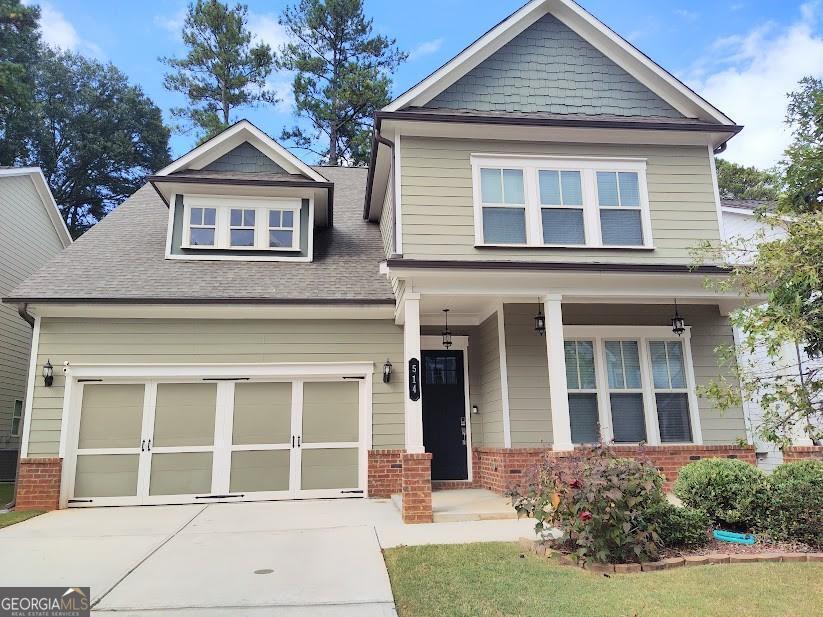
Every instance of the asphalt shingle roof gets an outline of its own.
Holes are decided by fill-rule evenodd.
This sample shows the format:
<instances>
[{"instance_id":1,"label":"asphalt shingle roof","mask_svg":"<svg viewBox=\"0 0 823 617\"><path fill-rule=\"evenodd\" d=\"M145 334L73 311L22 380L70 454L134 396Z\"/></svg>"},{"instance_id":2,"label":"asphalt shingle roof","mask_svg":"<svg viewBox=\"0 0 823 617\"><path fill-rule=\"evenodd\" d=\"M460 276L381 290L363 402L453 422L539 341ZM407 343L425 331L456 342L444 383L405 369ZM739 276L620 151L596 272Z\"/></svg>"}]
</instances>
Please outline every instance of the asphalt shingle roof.
<instances>
[{"instance_id":1,"label":"asphalt shingle roof","mask_svg":"<svg viewBox=\"0 0 823 617\"><path fill-rule=\"evenodd\" d=\"M727 199L721 199L721 203L723 207L727 207L752 210L753 211L759 208L765 207L770 208L774 206L774 202L766 200L749 200Z\"/></svg>"},{"instance_id":2,"label":"asphalt shingle roof","mask_svg":"<svg viewBox=\"0 0 823 617\"><path fill-rule=\"evenodd\" d=\"M266 302L394 302L391 286L378 270L380 262L385 258L379 227L361 218L367 172L365 168L322 167L317 170L335 184L335 222L332 228L315 230L314 259L311 263L258 261L197 261L164 259L169 211L151 185L145 185L74 243L13 290L6 301L107 301Z\"/></svg>"}]
</instances>

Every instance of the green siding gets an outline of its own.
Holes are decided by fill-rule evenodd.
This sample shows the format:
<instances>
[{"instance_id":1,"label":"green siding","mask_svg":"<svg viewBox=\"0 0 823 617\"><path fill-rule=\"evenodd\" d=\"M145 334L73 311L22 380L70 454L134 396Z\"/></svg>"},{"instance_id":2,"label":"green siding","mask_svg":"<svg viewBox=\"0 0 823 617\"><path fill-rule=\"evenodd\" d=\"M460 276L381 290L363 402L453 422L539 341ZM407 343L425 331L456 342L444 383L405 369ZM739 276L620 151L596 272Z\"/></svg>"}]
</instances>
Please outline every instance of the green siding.
<instances>
[{"instance_id":1,"label":"green siding","mask_svg":"<svg viewBox=\"0 0 823 617\"><path fill-rule=\"evenodd\" d=\"M212 320L43 318L37 365L49 358L57 368L67 361L74 364L138 363L254 363L293 362L374 362L373 397L373 448L400 448L404 447L403 366L402 329L389 320ZM46 389L40 380L36 381L29 448L29 456L48 456L57 454L59 445L64 383L62 372L56 369L54 386ZM384 384L381 377L382 365L388 357L395 368L391 384Z\"/></svg>"},{"instance_id":2,"label":"green siding","mask_svg":"<svg viewBox=\"0 0 823 617\"><path fill-rule=\"evenodd\" d=\"M208 171L235 172L262 172L282 174L286 174L286 171L248 142L244 142L203 168Z\"/></svg>"},{"instance_id":3,"label":"green siding","mask_svg":"<svg viewBox=\"0 0 823 617\"><path fill-rule=\"evenodd\" d=\"M511 112L631 116L682 118L681 114L555 17L547 14L514 38L425 105L425 107L494 112Z\"/></svg>"},{"instance_id":4,"label":"green siding","mask_svg":"<svg viewBox=\"0 0 823 617\"><path fill-rule=\"evenodd\" d=\"M551 441L551 419L545 339L533 333L533 320L534 306L510 304L505 306L509 397L513 447L526 447ZM720 375L734 379L729 367L721 367L714 350L718 345L730 345L733 341L732 330L727 317L720 316L717 306L701 305L680 305L680 312L692 327L691 345L695 377L698 386L704 386ZM564 325L668 326L675 307L663 305L640 305L564 304ZM742 406L721 413L707 398L697 397L704 444L711 445L731 444L746 436Z\"/></svg>"},{"instance_id":5,"label":"green siding","mask_svg":"<svg viewBox=\"0 0 823 617\"><path fill-rule=\"evenodd\" d=\"M503 431L502 389L501 381L497 313L494 313L470 333L469 344L470 397L472 405L478 405L479 414L472 416L472 446L504 447Z\"/></svg>"},{"instance_id":6,"label":"green siding","mask_svg":"<svg viewBox=\"0 0 823 617\"><path fill-rule=\"evenodd\" d=\"M42 266L64 248L31 179L27 176L0 177L0 285L0 297L7 296L12 289ZM11 436L11 420L15 400L24 400L32 334L32 329L19 315L15 305L0 304L0 448L18 447L19 438Z\"/></svg>"},{"instance_id":7,"label":"green siding","mask_svg":"<svg viewBox=\"0 0 823 617\"><path fill-rule=\"evenodd\" d=\"M412 137L403 137L401 144L403 165L401 186L403 242L403 256L410 259L519 260L534 261L590 261L632 263L691 263L690 250L703 240L718 242L720 238L710 161L707 147L692 146L540 143ZM647 159L647 177L654 250L511 248L475 248L474 216L470 159L472 153L518 154L564 156L638 157Z\"/></svg>"}]
</instances>

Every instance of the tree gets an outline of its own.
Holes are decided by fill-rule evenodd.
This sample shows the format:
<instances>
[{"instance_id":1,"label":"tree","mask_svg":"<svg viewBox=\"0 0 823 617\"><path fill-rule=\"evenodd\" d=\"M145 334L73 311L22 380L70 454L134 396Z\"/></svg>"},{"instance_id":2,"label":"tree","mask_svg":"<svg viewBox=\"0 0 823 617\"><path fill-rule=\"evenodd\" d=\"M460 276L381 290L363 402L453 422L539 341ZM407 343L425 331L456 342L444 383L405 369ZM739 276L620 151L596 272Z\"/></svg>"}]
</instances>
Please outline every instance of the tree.
<instances>
[{"instance_id":1,"label":"tree","mask_svg":"<svg viewBox=\"0 0 823 617\"><path fill-rule=\"evenodd\" d=\"M266 88L266 80L275 65L270 46L262 43L252 45L252 36L247 26L247 6L238 4L233 8L217 0L199 0L189 5L182 36L189 52L182 58L159 58L173 71L164 75L164 86L169 90L183 93L188 98L188 107L172 108L173 115L200 129L202 142L225 128L231 123L231 112L238 107L266 102L275 103L277 99L273 92ZM183 131L187 127L177 127Z\"/></svg>"},{"instance_id":2,"label":"tree","mask_svg":"<svg viewBox=\"0 0 823 617\"><path fill-rule=\"evenodd\" d=\"M766 170L760 170L753 166L745 166L717 158L716 163L718 184L721 198L726 199L749 200L764 200L773 201L777 199L779 192L777 172Z\"/></svg>"},{"instance_id":3,"label":"tree","mask_svg":"<svg viewBox=\"0 0 823 617\"><path fill-rule=\"evenodd\" d=\"M279 68L294 72L293 89L297 116L308 120L309 128L298 126L283 131L281 138L292 142L297 147L317 154L323 162L333 165L344 163L359 165L367 162L371 143L371 120L376 110L390 102L391 74L408 55L395 46L396 40L372 33L372 20L364 17L362 0L300 0L297 5L285 9L280 20L294 40L282 47L278 61Z\"/></svg>"},{"instance_id":4,"label":"tree","mask_svg":"<svg viewBox=\"0 0 823 617\"><path fill-rule=\"evenodd\" d=\"M35 120L26 139L28 154L20 163L40 166L72 235L76 237L105 215L109 210L142 186L147 175L169 163L170 157L168 145L169 131L163 123L161 111L137 86L130 85L125 75L111 64L105 65L73 53L45 50L36 68Z\"/></svg>"},{"instance_id":5,"label":"tree","mask_svg":"<svg viewBox=\"0 0 823 617\"><path fill-rule=\"evenodd\" d=\"M17 158L25 153L24 143L20 135L30 120L34 105L34 67L38 59L40 46L38 24L40 9L35 6L23 6L19 0L0 0L0 164L11 165Z\"/></svg>"},{"instance_id":6,"label":"tree","mask_svg":"<svg viewBox=\"0 0 823 617\"><path fill-rule=\"evenodd\" d=\"M711 384L706 392L723 408L739 403L744 398L756 401L765 412L761 424L754 429L767 441L785 444L800 430L816 442L823 440L823 172L823 82L807 77L800 82L800 88L789 95L787 122L793 129L793 140L780 167L780 184L786 188L778 197L777 208L756 213L765 228L754 237L738 239L719 248L727 254L745 255L722 286L735 289L748 298L767 302L733 313L732 322L741 332L740 348L751 357L767 355L769 368L762 370L756 362L733 363L734 348L721 349L721 353L734 366L740 386L739 391L721 380ZM796 344L798 351L795 359L786 358L785 344Z\"/></svg>"}]
</instances>

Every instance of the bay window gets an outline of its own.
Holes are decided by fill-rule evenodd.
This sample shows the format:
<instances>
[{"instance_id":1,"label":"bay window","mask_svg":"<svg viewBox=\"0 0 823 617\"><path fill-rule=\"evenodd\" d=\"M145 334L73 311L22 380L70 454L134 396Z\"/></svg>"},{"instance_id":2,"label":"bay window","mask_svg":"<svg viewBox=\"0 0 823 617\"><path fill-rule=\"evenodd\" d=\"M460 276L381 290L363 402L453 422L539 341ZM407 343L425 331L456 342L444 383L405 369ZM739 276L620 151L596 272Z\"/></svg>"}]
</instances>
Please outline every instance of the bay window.
<instances>
[{"instance_id":1,"label":"bay window","mask_svg":"<svg viewBox=\"0 0 823 617\"><path fill-rule=\"evenodd\" d=\"M578 247L638 249L653 249L645 171L645 159L610 159L595 157L572 159L554 157L474 154L471 158L475 207L475 233L477 246Z\"/></svg>"},{"instance_id":2,"label":"bay window","mask_svg":"<svg viewBox=\"0 0 823 617\"><path fill-rule=\"evenodd\" d=\"M682 338L673 337L670 328L659 326L564 326L566 375L572 442L576 444L592 443L601 439L621 444L649 443L653 445L675 443L701 443L701 433L690 347L690 333L688 329Z\"/></svg>"}]
</instances>

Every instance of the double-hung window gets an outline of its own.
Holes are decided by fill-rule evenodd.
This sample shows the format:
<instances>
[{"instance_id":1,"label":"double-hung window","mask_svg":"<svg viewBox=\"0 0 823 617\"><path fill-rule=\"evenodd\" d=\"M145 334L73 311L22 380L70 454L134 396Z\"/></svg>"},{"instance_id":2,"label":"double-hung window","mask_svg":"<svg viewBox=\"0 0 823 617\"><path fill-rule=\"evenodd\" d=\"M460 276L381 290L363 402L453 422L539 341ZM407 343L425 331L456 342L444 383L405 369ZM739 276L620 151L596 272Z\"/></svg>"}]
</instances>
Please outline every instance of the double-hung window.
<instances>
[{"instance_id":1,"label":"double-hung window","mask_svg":"<svg viewBox=\"0 0 823 617\"><path fill-rule=\"evenodd\" d=\"M590 340L568 340L564 342L571 434L572 442L576 444L595 443L600 440L599 425L598 395L595 370L594 349L594 342Z\"/></svg>"},{"instance_id":2,"label":"double-hung window","mask_svg":"<svg viewBox=\"0 0 823 617\"><path fill-rule=\"evenodd\" d=\"M649 341L650 359L659 429L660 441L664 443L671 442L691 442L692 438L689 409L689 400L682 341Z\"/></svg>"},{"instance_id":3,"label":"double-hung window","mask_svg":"<svg viewBox=\"0 0 823 617\"><path fill-rule=\"evenodd\" d=\"M619 443L634 443L646 440L646 432L642 375L638 340L606 340L604 344L614 442Z\"/></svg>"},{"instance_id":4,"label":"double-hung window","mask_svg":"<svg viewBox=\"0 0 823 617\"><path fill-rule=\"evenodd\" d=\"M249 197L185 195L183 199L184 207L182 238L182 247L190 249L220 249L244 251L301 251L301 199L277 198L259 198Z\"/></svg>"},{"instance_id":5,"label":"double-hung window","mask_svg":"<svg viewBox=\"0 0 823 617\"><path fill-rule=\"evenodd\" d=\"M20 436L23 408L23 401L19 399L15 399L14 403L12 415L11 434L13 436Z\"/></svg>"},{"instance_id":6,"label":"double-hung window","mask_svg":"<svg viewBox=\"0 0 823 617\"><path fill-rule=\"evenodd\" d=\"M471 157L475 214L475 245L480 246L506 246L572 248L576 247L636 249L653 249L644 159L610 159L595 157L576 159L557 157L476 154Z\"/></svg>"},{"instance_id":7,"label":"double-hung window","mask_svg":"<svg viewBox=\"0 0 823 617\"><path fill-rule=\"evenodd\" d=\"M481 184L482 218L483 235L487 242L497 244L527 244L526 227L526 206L523 169L490 168L484 167L480 170Z\"/></svg>"}]
</instances>

